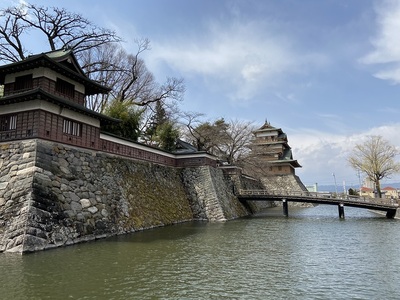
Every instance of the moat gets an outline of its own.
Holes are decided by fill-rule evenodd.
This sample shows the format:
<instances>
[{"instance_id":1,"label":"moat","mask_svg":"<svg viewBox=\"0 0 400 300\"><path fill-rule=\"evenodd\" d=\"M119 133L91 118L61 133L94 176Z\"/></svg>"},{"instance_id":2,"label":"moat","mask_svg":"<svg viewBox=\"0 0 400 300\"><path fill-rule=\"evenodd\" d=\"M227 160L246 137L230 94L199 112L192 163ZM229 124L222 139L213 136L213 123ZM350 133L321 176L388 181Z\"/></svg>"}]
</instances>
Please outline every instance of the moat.
<instances>
[{"instance_id":1,"label":"moat","mask_svg":"<svg viewBox=\"0 0 400 300\"><path fill-rule=\"evenodd\" d=\"M337 218L337 207L321 205L313 208L291 209L290 218L283 218L281 208L268 209L254 216L221 223L191 222L61 248L24 255L5 253L0 254L0 293L4 299L222 299L398 299L398 283L400 279L400 249L397 244L400 239L400 222L363 209L347 208L345 220Z\"/></svg>"}]
</instances>

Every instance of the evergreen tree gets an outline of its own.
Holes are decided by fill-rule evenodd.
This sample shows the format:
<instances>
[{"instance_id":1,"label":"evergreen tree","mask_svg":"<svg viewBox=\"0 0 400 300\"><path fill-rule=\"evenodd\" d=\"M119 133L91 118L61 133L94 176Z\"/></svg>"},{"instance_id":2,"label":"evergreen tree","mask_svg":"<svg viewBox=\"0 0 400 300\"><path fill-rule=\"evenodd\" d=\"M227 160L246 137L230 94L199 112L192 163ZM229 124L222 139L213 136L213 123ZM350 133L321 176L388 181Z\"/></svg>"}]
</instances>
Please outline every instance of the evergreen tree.
<instances>
[{"instance_id":1,"label":"evergreen tree","mask_svg":"<svg viewBox=\"0 0 400 300\"><path fill-rule=\"evenodd\" d=\"M179 133L178 129L176 129L173 123L168 121L163 124L162 125L157 127L157 130L156 139L158 143L160 148L165 150L168 151L174 151L176 148L176 142L179 137Z\"/></svg>"},{"instance_id":2,"label":"evergreen tree","mask_svg":"<svg viewBox=\"0 0 400 300\"><path fill-rule=\"evenodd\" d=\"M143 110L136 109L132 106L125 102L114 100L106 107L105 114L113 118L119 119L120 123L105 126L103 129L108 132L134 141L137 141L140 136L140 131L139 127Z\"/></svg>"}]
</instances>

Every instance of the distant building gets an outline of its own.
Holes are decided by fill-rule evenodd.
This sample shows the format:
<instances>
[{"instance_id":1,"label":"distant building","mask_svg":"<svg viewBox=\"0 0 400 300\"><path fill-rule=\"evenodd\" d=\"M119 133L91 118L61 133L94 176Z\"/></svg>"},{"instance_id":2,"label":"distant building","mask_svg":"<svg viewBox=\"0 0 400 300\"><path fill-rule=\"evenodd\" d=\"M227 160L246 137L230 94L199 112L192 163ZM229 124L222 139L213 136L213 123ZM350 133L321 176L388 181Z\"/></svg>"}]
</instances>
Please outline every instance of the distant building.
<instances>
[{"instance_id":1,"label":"distant building","mask_svg":"<svg viewBox=\"0 0 400 300\"><path fill-rule=\"evenodd\" d=\"M375 198L374 189L367 187L362 186L360 190L361 190L360 196L363 197L367 197L374 198L374 196Z\"/></svg>"},{"instance_id":2,"label":"distant building","mask_svg":"<svg viewBox=\"0 0 400 300\"><path fill-rule=\"evenodd\" d=\"M385 187L381 189L382 193L383 195L384 193L384 197L390 199L390 198L397 199L399 198L399 195L397 189L394 188L389 186L390 187Z\"/></svg>"},{"instance_id":3,"label":"distant building","mask_svg":"<svg viewBox=\"0 0 400 300\"><path fill-rule=\"evenodd\" d=\"M269 175L282 175L295 174L295 168L302 167L293 157L291 148L288 143L287 135L281 130L283 129L272 127L268 121L263 126L253 132L254 136L254 140L252 146L252 153L262 165L266 167Z\"/></svg>"},{"instance_id":4,"label":"distant building","mask_svg":"<svg viewBox=\"0 0 400 300\"><path fill-rule=\"evenodd\" d=\"M309 192L318 192L318 184L316 183L313 185L307 185L306 187Z\"/></svg>"}]
</instances>

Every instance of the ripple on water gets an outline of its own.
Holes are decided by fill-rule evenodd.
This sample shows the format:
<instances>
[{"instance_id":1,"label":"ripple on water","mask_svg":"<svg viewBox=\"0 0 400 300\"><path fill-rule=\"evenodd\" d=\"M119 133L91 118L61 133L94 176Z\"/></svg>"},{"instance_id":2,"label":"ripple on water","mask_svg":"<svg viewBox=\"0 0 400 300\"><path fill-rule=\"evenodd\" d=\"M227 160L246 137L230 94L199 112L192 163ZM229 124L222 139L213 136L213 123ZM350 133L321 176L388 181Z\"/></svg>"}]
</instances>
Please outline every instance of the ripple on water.
<instances>
[{"instance_id":1,"label":"ripple on water","mask_svg":"<svg viewBox=\"0 0 400 300\"><path fill-rule=\"evenodd\" d=\"M318 207L309 209L291 209L289 218L263 213L254 218L249 218L223 223L190 223L152 230L95 242L23 256L0 254L0 270L8 270L0 273L0 295L6 299L228 299L398 299L397 286L400 281L400 249L395 242L400 239L400 226L398 221L388 220L364 210L346 209L346 220L338 220L336 207Z\"/></svg>"}]
</instances>

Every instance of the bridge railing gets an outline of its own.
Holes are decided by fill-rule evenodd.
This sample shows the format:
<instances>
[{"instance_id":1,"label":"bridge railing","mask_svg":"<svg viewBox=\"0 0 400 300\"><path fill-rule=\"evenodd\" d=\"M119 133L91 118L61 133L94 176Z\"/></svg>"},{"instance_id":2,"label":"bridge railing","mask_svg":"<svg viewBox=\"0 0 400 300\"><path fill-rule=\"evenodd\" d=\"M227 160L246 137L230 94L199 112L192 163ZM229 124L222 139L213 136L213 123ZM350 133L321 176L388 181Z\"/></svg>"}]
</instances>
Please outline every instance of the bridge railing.
<instances>
[{"instance_id":1,"label":"bridge railing","mask_svg":"<svg viewBox=\"0 0 400 300\"><path fill-rule=\"evenodd\" d=\"M316 198L321 198L328 199L326 198L338 199L342 199L347 201L356 202L376 204L382 204L386 205L390 204L392 205L396 205L399 203L393 199L381 198L359 197L350 196L348 195L344 197L336 197L330 193L313 192L305 191L299 191L277 190L239 190L239 195L247 196L245 195L253 196L258 196L256 195L264 196L284 196L293 197Z\"/></svg>"}]
</instances>

